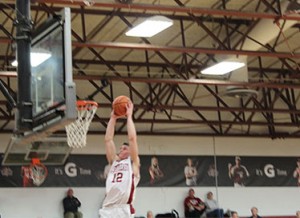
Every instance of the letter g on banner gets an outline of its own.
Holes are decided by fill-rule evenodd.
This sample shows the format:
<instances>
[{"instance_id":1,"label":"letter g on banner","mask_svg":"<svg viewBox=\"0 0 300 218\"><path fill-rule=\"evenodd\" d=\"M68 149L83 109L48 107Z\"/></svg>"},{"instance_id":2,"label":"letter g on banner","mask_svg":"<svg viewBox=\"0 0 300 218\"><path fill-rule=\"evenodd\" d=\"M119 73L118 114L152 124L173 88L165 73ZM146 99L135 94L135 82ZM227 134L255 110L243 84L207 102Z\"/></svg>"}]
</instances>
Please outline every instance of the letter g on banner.
<instances>
[{"instance_id":1,"label":"letter g on banner","mask_svg":"<svg viewBox=\"0 0 300 218\"><path fill-rule=\"evenodd\" d=\"M77 175L77 171L76 164L71 162L70 162L66 164L64 169L67 176L72 177L76 177Z\"/></svg>"},{"instance_id":2,"label":"letter g on banner","mask_svg":"<svg viewBox=\"0 0 300 218\"><path fill-rule=\"evenodd\" d=\"M266 166L265 164L264 171L265 175L270 178L274 178L275 176L275 170L273 165L271 164L267 164Z\"/></svg>"}]
</instances>

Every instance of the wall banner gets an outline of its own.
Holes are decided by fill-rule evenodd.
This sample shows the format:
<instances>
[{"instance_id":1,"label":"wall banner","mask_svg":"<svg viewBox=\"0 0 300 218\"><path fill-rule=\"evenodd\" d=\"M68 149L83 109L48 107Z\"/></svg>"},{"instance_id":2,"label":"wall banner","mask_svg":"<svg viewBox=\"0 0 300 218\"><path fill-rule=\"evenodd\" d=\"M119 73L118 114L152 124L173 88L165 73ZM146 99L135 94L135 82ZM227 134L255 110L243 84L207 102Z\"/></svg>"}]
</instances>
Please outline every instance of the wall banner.
<instances>
[{"instance_id":1,"label":"wall banner","mask_svg":"<svg viewBox=\"0 0 300 218\"><path fill-rule=\"evenodd\" d=\"M156 156L146 155L141 155L141 179L139 185L141 187L185 187L190 186L213 187L217 186L226 187L261 187L266 186L271 187L300 186L300 159L296 157L264 157L242 156L174 156L160 155ZM105 155L70 155L65 164L61 166L46 166L49 174L44 174L46 177L38 180L33 176L32 170L26 166L0 166L0 187L104 187L106 177L109 167L106 160ZM37 171L43 169L33 169Z\"/></svg>"}]
</instances>

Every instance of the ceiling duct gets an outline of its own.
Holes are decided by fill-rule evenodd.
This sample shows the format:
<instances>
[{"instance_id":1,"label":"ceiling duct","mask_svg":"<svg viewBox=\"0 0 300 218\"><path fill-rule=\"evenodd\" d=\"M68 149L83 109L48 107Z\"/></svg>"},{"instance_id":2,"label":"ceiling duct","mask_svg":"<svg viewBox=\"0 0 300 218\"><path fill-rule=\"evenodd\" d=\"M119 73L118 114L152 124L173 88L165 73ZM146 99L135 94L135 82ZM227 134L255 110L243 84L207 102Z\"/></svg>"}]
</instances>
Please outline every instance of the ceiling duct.
<instances>
[{"instance_id":1,"label":"ceiling duct","mask_svg":"<svg viewBox=\"0 0 300 218\"><path fill-rule=\"evenodd\" d=\"M227 86L226 89L225 95L230 97L241 98L252 97L256 97L258 94L259 93L255 90L244 87L236 86ZM230 81L241 82L248 82L248 76L247 57L245 56L239 56L239 57L235 59L240 60L238 61L242 62L246 63L244 67L238 69L232 72L229 77L230 77Z\"/></svg>"},{"instance_id":2,"label":"ceiling duct","mask_svg":"<svg viewBox=\"0 0 300 218\"><path fill-rule=\"evenodd\" d=\"M244 50L253 51L257 51L262 48L262 45L265 45L275 38L279 35L281 31L283 32L290 28L297 23L297 21L291 20L278 20L279 23L274 22L274 20L268 19L261 19L251 31L247 35L249 36L245 40L236 47ZM259 93L255 90L247 88L230 86L226 88L225 95L235 97L246 97L255 96ZM231 72L229 79L230 81L241 82L248 82L248 78L247 57L234 57L240 59L244 59L246 66L237 70ZM281 2L281 10L286 14L294 13L295 11L299 11L299 1L291 1L285 0ZM251 40L251 38L255 39L257 42Z\"/></svg>"}]
</instances>

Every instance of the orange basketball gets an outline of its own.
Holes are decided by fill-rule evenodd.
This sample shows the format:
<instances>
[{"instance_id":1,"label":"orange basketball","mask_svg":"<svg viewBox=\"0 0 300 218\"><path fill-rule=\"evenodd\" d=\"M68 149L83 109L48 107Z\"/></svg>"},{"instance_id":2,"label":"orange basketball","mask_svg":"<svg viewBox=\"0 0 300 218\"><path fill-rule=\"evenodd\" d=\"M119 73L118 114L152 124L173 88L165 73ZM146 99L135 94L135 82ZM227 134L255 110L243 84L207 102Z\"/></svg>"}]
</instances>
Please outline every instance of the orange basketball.
<instances>
[{"instance_id":1,"label":"orange basketball","mask_svg":"<svg viewBox=\"0 0 300 218\"><path fill-rule=\"evenodd\" d=\"M122 116L126 115L126 111L127 109L126 107L128 103L131 100L126 96L125 96L121 95L123 96L118 96L113 102L112 106L114 111L114 114L118 116Z\"/></svg>"}]
</instances>

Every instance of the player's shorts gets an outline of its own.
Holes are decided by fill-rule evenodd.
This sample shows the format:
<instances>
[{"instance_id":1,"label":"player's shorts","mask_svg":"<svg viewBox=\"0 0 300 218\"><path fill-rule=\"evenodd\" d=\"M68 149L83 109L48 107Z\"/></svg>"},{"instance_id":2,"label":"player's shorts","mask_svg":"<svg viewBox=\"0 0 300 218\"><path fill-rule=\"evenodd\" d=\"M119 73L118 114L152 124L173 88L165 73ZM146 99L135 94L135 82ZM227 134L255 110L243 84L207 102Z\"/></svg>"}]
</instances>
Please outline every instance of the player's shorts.
<instances>
[{"instance_id":1,"label":"player's shorts","mask_svg":"<svg viewBox=\"0 0 300 218\"><path fill-rule=\"evenodd\" d=\"M100 218L133 218L134 216L134 214L131 214L130 205L128 204L122 204L120 205L114 205L111 207L105 207L100 209L99 212Z\"/></svg>"}]
</instances>

